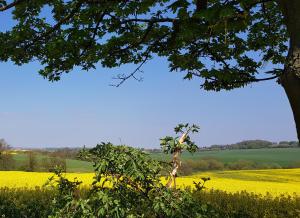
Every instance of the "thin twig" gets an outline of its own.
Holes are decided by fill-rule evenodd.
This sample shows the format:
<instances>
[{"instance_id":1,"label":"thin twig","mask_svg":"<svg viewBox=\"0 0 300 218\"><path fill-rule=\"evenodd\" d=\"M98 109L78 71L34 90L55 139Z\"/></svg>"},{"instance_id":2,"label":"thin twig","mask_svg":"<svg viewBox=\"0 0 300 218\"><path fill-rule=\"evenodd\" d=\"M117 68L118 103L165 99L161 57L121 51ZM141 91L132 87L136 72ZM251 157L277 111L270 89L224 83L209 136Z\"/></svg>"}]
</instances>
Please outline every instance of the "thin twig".
<instances>
[{"instance_id":1,"label":"thin twig","mask_svg":"<svg viewBox=\"0 0 300 218\"><path fill-rule=\"evenodd\" d=\"M119 75L116 77L112 79L117 79L121 81L119 83L114 85L113 84L110 86L119 87L124 83L124 82L130 78L133 78L139 82L143 81L142 80L142 78L138 78L134 75L138 72L143 72L140 70L142 67L147 61L149 57L149 52L148 52L145 57L144 59L140 64L133 72L126 76L127 75Z\"/></svg>"}]
</instances>

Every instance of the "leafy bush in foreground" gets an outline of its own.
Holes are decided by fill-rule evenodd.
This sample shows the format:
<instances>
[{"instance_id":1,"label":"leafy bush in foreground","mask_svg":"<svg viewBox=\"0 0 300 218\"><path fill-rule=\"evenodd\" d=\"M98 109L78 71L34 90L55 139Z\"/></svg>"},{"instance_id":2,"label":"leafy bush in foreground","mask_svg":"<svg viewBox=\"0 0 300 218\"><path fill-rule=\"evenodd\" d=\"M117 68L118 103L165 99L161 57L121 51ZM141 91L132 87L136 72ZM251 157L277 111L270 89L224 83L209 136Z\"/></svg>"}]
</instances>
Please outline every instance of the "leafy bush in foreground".
<instances>
[{"instance_id":1,"label":"leafy bush in foreground","mask_svg":"<svg viewBox=\"0 0 300 218\"><path fill-rule=\"evenodd\" d=\"M90 150L83 151L81 154L82 158L93 161L96 173L94 182L86 198L81 197L76 194L79 182L75 181L69 181L63 177L61 173L57 172L58 178L58 194L55 199L54 210L54 214L50 217L151 217L213 217L213 211L204 204L200 205L193 199L191 191L167 188L161 182L161 173L162 166L160 162L152 159L146 154L139 150L125 146L114 146L109 143L103 143Z\"/></svg>"}]
</instances>

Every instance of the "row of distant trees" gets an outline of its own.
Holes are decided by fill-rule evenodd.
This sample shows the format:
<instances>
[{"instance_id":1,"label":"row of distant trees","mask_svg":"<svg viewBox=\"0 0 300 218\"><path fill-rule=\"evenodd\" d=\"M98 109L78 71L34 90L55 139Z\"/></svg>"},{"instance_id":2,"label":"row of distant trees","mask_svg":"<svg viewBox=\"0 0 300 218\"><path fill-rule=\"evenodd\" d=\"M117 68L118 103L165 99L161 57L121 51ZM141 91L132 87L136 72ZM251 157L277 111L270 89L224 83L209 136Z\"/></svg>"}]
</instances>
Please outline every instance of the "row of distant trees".
<instances>
[{"instance_id":1,"label":"row of distant trees","mask_svg":"<svg viewBox=\"0 0 300 218\"><path fill-rule=\"evenodd\" d=\"M67 168L66 161L66 159L58 157L49 157L47 156L40 159L38 159L37 153L33 151L28 151L27 154L27 160L24 165L20 167L20 170L30 171L33 172L35 171L50 172L54 171L55 168L59 166L62 170L66 172Z\"/></svg>"},{"instance_id":2,"label":"row of distant trees","mask_svg":"<svg viewBox=\"0 0 300 218\"><path fill-rule=\"evenodd\" d=\"M37 154L42 154L38 151L25 151L24 154L26 154L26 159L22 162L16 163L13 152L11 148L7 142L3 139L0 139L0 170L17 170L32 171L30 172L37 171L52 171L58 166L65 171L66 171L67 166L66 165L66 160L65 156L66 152L61 152L59 156L56 152L51 153L52 155L47 156L45 155L41 158L39 158Z\"/></svg>"},{"instance_id":3,"label":"row of distant trees","mask_svg":"<svg viewBox=\"0 0 300 218\"><path fill-rule=\"evenodd\" d=\"M221 145L213 145L207 148L210 149L251 149L270 148L284 148L295 147L299 147L299 142L295 141L282 141L278 143L268 141L264 140L247 140L233 144Z\"/></svg>"},{"instance_id":4,"label":"row of distant trees","mask_svg":"<svg viewBox=\"0 0 300 218\"><path fill-rule=\"evenodd\" d=\"M272 142L265 140L245 140L240 142L232 144L219 145L219 144L208 146L203 147L199 147L199 151L206 150L216 150L235 149L252 149L271 148L292 148L299 147L299 142L295 141L281 141L277 143L278 142ZM149 149L141 148L141 150L153 153L161 153L162 151L161 149L157 148Z\"/></svg>"}]
</instances>

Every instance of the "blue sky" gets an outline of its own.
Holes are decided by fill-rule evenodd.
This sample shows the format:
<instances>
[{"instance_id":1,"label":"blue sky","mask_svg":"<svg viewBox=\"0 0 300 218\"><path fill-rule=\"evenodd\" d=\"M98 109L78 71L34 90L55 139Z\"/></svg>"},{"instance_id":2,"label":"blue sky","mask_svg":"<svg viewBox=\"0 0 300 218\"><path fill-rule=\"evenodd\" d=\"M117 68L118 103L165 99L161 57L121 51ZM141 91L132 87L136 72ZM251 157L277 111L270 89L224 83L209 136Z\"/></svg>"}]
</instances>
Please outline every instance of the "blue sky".
<instances>
[{"instance_id":1,"label":"blue sky","mask_svg":"<svg viewBox=\"0 0 300 218\"><path fill-rule=\"evenodd\" d=\"M99 65L95 71L81 72L79 68L68 74L63 76L61 81L53 83L43 79L37 72L40 67L39 63L32 63L21 66L16 66L12 63L0 63L0 106L0 138L4 138L13 146L33 147L58 146L92 146L102 141L110 141L117 144L121 143L141 147L159 147L159 137L172 134L175 125L182 122L188 122L200 125L201 129L200 133L193 138L200 146L215 144L233 143L247 139L264 139L272 141L289 140L296 140L296 132L291 110L283 89L274 81L263 82L228 92L208 92L200 89L200 84L199 80L183 81L183 74L170 72L164 59L156 58L144 66L144 82L128 81L119 88L108 86L113 83L112 76L121 73L131 73L134 69L134 65L129 65L116 69L103 69ZM13 24L9 12L0 13L1 30L9 29Z\"/></svg>"},{"instance_id":2,"label":"blue sky","mask_svg":"<svg viewBox=\"0 0 300 218\"><path fill-rule=\"evenodd\" d=\"M0 78L1 82L0 91L1 104L0 111L0 138L4 138L13 146L35 147L56 146L92 146L101 141L110 141L114 143L123 143L134 146L143 147L159 147L159 137L172 134L173 128L177 123L184 122L199 124L201 128L200 133L192 138L201 146L205 145L233 143L245 139L264 139L273 141L288 140L296 140L296 134L291 110L283 89L274 81L263 82L251 85L245 88L231 91L209 92L200 89L200 80L184 81L181 73L169 72L166 60L156 58L144 66L144 82L128 81L119 88L108 86L113 82L112 77L118 73L131 72L134 68L133 64L116 69L104 69L99 66L97 70L86 72L78 69L69 74L64 75L59 82L51 83L41 77L37 72L40 67L39 63L32 63L21 66L16 66L12 63L0 63Z\"/></svg>"}]
</instances>

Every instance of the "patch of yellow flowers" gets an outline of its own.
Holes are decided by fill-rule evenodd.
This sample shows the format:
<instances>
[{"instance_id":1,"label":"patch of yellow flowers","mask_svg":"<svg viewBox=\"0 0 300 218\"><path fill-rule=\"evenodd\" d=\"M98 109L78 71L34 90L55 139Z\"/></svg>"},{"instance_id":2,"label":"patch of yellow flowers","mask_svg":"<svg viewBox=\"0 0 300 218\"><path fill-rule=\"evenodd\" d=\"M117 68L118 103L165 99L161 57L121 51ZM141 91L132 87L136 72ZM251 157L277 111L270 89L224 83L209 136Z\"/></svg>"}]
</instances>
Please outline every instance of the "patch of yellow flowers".
<instances>
[{"instance_id":1,"label":"patch of yellow flowers","mask_svg":"<svg viewBox=\"0 0 300 218\"><path fill-rule=\"evenodd\" d=\"M200 182L202 177L209 177L212 179L206 183L205 186L207 190L212 189L217 189L233 193L243 191L251 192L264 195L268 193L274 196L278 196L282 194L287 194L291 195L295 194L300 195L300 168L296 169L288 169L254 170L219 171L217 172L205 172L185 177L179 177L176 181L177 185L183 188L189 186L193 186L193 181ZM22 187L33 188L37 186L43 186L46 182L54 174L49 173L10 171L0 171L0 187L18 188ZM67 173L66 177L71 180L78 179L76 180L82 181L84 185L90 185L93 180L94 173Z\"/></svg>"}]
</instances>

